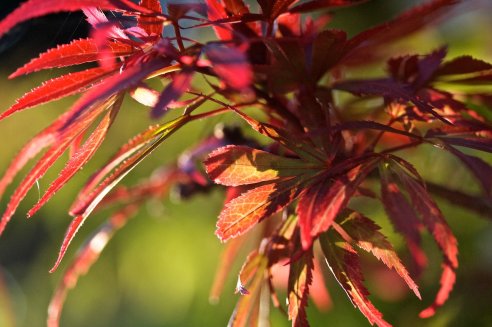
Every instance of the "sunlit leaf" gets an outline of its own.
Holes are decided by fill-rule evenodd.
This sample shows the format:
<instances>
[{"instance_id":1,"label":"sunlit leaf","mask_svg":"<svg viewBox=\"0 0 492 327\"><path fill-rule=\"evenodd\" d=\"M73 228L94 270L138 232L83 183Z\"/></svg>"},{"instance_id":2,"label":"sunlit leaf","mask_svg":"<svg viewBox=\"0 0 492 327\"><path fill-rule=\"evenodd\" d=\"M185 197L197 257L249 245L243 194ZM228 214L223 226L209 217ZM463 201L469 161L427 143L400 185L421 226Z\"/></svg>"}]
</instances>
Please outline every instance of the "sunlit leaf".
<instances>
[{"instance_id":1,"label":"sunlit leaf","mask_svg":"<svg viewBox=\"0 0 492 327\"><path fill-rule=\"evenodd\" d=\"M372 253L377 258L383 262L387 267L395 270L419 299L421 298L418 287L410 276L407 270L400 260L397 254L391 244L387 239L380 231L380 227L370 219L357 212L353 211L341 223L341 228L343 228L341 235L347 242L352 243L364 250ZM345 239L344 235L348 235L350 239Z\"/></svg>"},{"instance_id":2,"label":"sunlit leaf","mask_svg":"<svg viewBox=\"0 0 492 327\"><path fill-rule=\"evenodd\" d=\"M60 45L41 54L37 58L33 59L10 75L9 78L13 78L22 75L38 71L44 69L64 67L97 61L100 54L100 50L93 39L79 39L64 45ZM123 56L131 54L135 51L133 47L127 44L116 42L107 42L107 48L113 56Z\"/></svg>"},{"instance_id":3,"label":"sunlit leaf","mask_svg":"<svg viewBox=\"0 0 492 327\"><path fill-rule=\"evenodd\" d=\"M363 315L367 318L371 325L375 324L381 327L387 327L392 326L383 319L383 315L373 305L368 298L369 293L363 284L363 278L361 270L359 257L356 251L346 242L340 240L331 235L322 234L320 238L320 243L328 265L334 276L340 285L345 291L355 307L359 309Z\"/></svg>"},{"instance_id":4,"label":"sunlit leaf","mask_svg":"<svg viewBox=\"0 0 492 327\"><path fill-rule=\"evenodd\" d=\"M209 176L216 183L229 186L235 186L256 183L273 180L289 176L293 177L311 170L315 171L316 167L311 166L303 161L279 156L264 151L242 146L235 146L231 145L218 149L210 154L206 161L204 162Z\"/></svg>"}]
</instances>

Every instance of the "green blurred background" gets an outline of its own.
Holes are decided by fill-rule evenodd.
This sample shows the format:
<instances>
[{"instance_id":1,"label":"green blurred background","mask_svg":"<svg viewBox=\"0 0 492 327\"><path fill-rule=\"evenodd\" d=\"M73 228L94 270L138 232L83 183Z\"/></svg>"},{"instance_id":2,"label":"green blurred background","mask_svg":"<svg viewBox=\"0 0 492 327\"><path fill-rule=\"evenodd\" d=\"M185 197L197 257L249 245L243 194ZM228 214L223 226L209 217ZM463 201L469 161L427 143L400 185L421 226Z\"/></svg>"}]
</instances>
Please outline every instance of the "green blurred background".
<instances>
[{"instance_id":1,"label":"green blurred background","mask_svg":"<svg viewBox=\"0 0 492 327\"><path fill-rule=\"evenodd\" d=\"M236 278L234 274L227 282L223 296L217 305L208 303L208 295L222 246L214 235L215 221L222 204L222 192L215 191L181 203L167 199L150 203L115 236L88 274L80 279L78 285L69 295L61 321L62 326L225 326L238 297L233 294ZM25 213L40 196L36 187L32 190L0 239L0 327L23 326L44 326L49 301L64 269L77 248L107 216L103 214L94 214L79 232L60 269L54 275L49 273L70 218L66 212L77 192L92 171L101 165L120 145L150 124L147 110L128 99L103 146L93 160L31 220L25 220ZM420 281L424 302L420 301L408 293L399 294L394 301L387 289L396 287L368 268L366 285L373 294L371 298L387 320L397 326L492 326L492 226L489 221L442 201L440 205L460 243L460 265L457 283L449 301L433 319L421 320L416 315L429 304L438 288L440 255L427 235L424 240L430 256L429 268ZM0 109L5 110L20 96L47 78L57 76L62 72L43 72L9 81L6 76L39 52L75 37L87 35L87 25L80 14L73 13L48 16L23 25L8 39L0 40ZM467 53L486 60L492 60L492 26L490 1L471 1L438 27L413 36L405 42L388 49L388 53L424 53L449 43L449 57ZM25 142L69 107L75 98L71 98L20 113L0 123L0 172L4 171L12 158ZM476 190L476 183L454 159L436 149L424 149L408 153L408 157L428 179L462 190ZM363 28L384 20L420 1L373 0L362 6L336 11L332 26L346 29L352 35ZM214 123L190 125L173 136L125 179L124 184L133 185L158 166L174 160L179 153L196 142L199 137L211 133ZM318 312L310 302L308 315L313 326L368 326L367 321L350 303L331 275L325 275L334 304L330 312ZM365 203L363 211L382 225L387 234L392 234L392 228L386 220L381 207L376 203ZM58 163L40 181L40 189L44 191L64 163ZM271 326L289 326L286 318L273 309ZM0 15L4 15L18 5L18 1L3 1L0 7ZM10 187L0 203L2 213L14 188ZM398 236L391 235L391 240L402 249L403 244ZM383 74L383 69L379 68L371 74ZM381 267L378 263L369 260L369 265ZM237 273L239 265L232 272Z\"/></svg>"}]
</instances>

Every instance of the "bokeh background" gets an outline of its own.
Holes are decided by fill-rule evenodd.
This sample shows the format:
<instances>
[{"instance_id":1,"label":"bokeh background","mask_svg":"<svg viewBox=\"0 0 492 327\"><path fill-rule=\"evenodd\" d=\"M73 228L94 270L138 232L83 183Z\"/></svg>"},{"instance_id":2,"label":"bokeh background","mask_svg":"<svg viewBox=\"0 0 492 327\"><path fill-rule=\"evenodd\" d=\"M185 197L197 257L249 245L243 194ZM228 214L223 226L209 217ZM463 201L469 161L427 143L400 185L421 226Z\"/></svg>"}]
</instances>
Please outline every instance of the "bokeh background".
<instances>
[{"instance_id":1,"label":"bokeh background","mask_svg":"<svg viewBox=\"0 0 492 327\"><path fill-rule=\"evenodd\" d=\"M168 198L150 203L115 236L88 274L80 279L78 285L69 295L61 321L63 326L77 327L88 326L225 326L237 299L234 290L236 275L230 276L219 304L211 305L207 299L222 246L214 235L215 221L222 204L222 193L218 190L208 194L199 195L184 203ZM77 192L92 171L98 167L123 143L151 123L146 109L128 99L104 144L93 160L31 220L25 220L25 213L39 197L39 190L33 188L0 240L0 327L25 326L44 326L49 299L76 249L108 215L103 213L92 216L78 234L60 269L54 274L47 273L54 261L70 218L66 212ZM386 319L398 326L492 326L492 225L490 220L454 206L442 199L440 205L460 243L460 265L457 283L448 303L432 319L422 320L417 317L419 311L431 302L438 288L440 255L428 235L423 239L430 254L430 266L420 281L424 302L420 301L407 292L395 292L396 287L382 274L374 273L383 266L370 260L366 284L373 295L371 299L384 314ZM21 95L46 79L63 72L47 71L8 81L7 76L38 53L58 44L87 35L88 27L81 14L73 13L47 16L22 25L8 37L0 40L0 110L6 109ZM388 53L426 53L444 44L449 44L449 57L467 53L486 60L492 60L492 6L489 0L477 1L471 0L438 26L417 34L388 49ZM0 123L0 172L4 171L11 159L24 143L69 107L75 97L21 112ZM458 165L455 159L439 151L424 148L407 154L426 178L462 190L477 191L476 184L467 171ZM352 35L366 27L391 18L404 9L423 1L373 0L364 5L337 11L331 25L345 29ZM149 175L154 168L174 160L179 153L213 130L213 122L193 124L177 133L125 179L124 183L130 185ZM332 310L320 313L310 302L308 314L313 326L368 326L367 321L352 305L327 270L326 279L333 301ZM377 220L401 251L404 245L399 237L394 235L381 207L376 203L361 204L366 214ZM64 163L58 163L39 182L39 189L44 191ZM272 310L271 326L289 326L289 322L277 310ZM4 16L20 3L16 0L1 0L0 16ZM0 201L0 211L4 211L12 186ZM384 74L381 66L367 74ZM237 274L239 264L232 271Z\"/></svg>"}]
</instances>

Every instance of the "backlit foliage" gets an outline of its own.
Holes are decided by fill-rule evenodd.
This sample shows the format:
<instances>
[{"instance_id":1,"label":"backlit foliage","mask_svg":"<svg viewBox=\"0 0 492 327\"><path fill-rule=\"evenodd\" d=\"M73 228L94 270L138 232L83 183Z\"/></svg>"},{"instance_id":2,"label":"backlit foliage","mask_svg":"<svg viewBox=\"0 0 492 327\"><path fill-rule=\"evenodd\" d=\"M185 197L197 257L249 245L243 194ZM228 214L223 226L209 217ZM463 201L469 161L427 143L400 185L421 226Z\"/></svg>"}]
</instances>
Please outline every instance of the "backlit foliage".
<instances>
[{"instance_id":1,"label":"backlit foliage","mask_svg":"<svg viewBox=\"0 0 492 327\"><path fill-rule=\"evenodd\" d=\"M113 125L126 95L148 107L152 125L125 144L86 182L68 212L73 216L52 271L56 270L80 227L95 210L115 207L113 216L87 240L66 271L49 307L48 326L57 327L67 290L75 286L79 275L87 272L113 234L149 199L162 199L171 188L178 188L184 198L215 187L224 187L226 196L224 208L218 217L216 235L226 245L210 298L217 299L238 251L246 244L256 244L245 260L237 280L238 303L230 319L230 326L258 325L268 319L268 306L272 304L284 312L294 326L308 326L306 307L310 295L317 304L328 296L322 284L312 288L313 280L321 280L326 265L350 299L371 324L390 326L369 299L361 268L360 252L368 252L396 272L419 300L418 274L426 266L426 255L421 246L421 232L429 232L442 253L440 288L434 300L422 299L428 305L419 315L428 318L446 301L453 287L458 261L457 241L432 195L443 195L457 204L479 212L490 203L492 166L463 148L492 153L491 114L478 110L492 104L491 94L457 91L456 86L491 83L492 65L466 55L447 59L447 48L439 45L432 53L395 56L385 50L387 46L445 17L462 2L458 0L432 0L387 22L349 38L344 31L330 28L331 10L364 2L355 0L260 0L250 6L239 0L207 0L200 2L161 2L157 0L141 0L138 4L128 0L28 0L0 23L0 36L23 21L56 12L82 10L93 28L89 38L79 39L46 51L11 74L11 78L43 70L95 62L81 70L49 80L26 94L0 115L3 120L16 112L75 94L82 94L73 106L32 139L18 153L0 181L0 196L31 159L36 162L14 191L0 222L1 234L28 191L65 152L69 152L67 163L27 215L32 216L93 157ZM245 137L238 127L223 127L143 183L132 187L118 186L125 176L180 128L199 119L204 120L231 112L263 140ZM482 195L468 195L425 181L402 153L422 145L434 145L433 151L448 151L473 173L482 189ZM370 218L350 206L353 197L380 202L392 224L405 241L412 261L404 264L385 235L393 231L383 230ZM288 266L287 307L279 297L272 279L277 266ZM353 79L353 71L374 64L385 67L385 77ZM213 30L216 38L207 42L191 38ZM162 81L163 89L154 89L146 82L151 79ZM167 111L181 110L177 119L166 119ZM364 103L364 114L351 110ZM112 20L104 13L114 12Z\"/></svg>"}]
</instances>

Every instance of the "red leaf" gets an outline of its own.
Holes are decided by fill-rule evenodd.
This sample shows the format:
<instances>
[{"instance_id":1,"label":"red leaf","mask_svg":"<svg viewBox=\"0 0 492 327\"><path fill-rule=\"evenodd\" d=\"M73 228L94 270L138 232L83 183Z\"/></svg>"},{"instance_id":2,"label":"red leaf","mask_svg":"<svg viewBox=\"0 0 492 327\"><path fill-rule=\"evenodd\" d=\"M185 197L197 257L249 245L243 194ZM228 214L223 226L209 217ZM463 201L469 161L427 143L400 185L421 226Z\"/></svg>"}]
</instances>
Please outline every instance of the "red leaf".
<instances>
[{"instance_id":1,"label":"red leaf","mask_svg":"<svg viewBox=\"0 0 492 327\"><path fill-rule=\"evenodd\" d=\"M34 184L38 181L54 163L65 151L70 145L73 140L81 133L87 129L91 124L111 103L115 99L113 98L99 104L76 119L72 122L69 129L65 129L56 134L56 139L51 147L41 158L15 190L9 202L0 222L0 234L2 233L6 225L16 210L21 201ZM62 120L57 120L53 125L59 126L59 123L64 122L70 116L71 112L67 115L64 115Z\"/></svg>"},{"instance_id":2,"label":"red leaf","mask_svg":"<svg viewBox=\"0 0 492 327\"><path fill-rule=\"evenodd\" d=\"M371 252L376 258L380 260L389 268L395 270L420 300L421 296L418 290L418 287L410 276L406 268L405 268L391 244L387 239L380 231L380 227L370 219L357 212L353 211L350 215L341 222L341 227L343 230L339 231L339 227L334 227L346 241L355 245L368 252Z\"/></svg>"},{"instance_id":3,"label":"red leaf","mask_svg":"<svg viewBox=\"0 0 492 327\"><path fill-rule=\"evenodd\" d=\"M210 21L219 21L228 18L227 14L224 7L219 0L205 0L207 7L207 15ZM213 28L219 40L231 40L233 37L233 33L232 29L229 25L225 26L225 24L218 23L213 25Z\"/></svg>"},{"instance_id":4,"label":"red leaf","mask_svg":"<svg viewBox=\"0 0 492 327\"><path fill-rule=\"evenodd\" d=\"M154 72L169 65L168 63L159 59L155 59L143 64L130 67L119 74L110 77L106 79L96 88L91 89L91 90L83 95L73 106L71 110L73 110L73 116L76 117L93 104L118 92L132 88L140 84L142 80L146 78Z\"/></svg>"},{"instance_id":5,"label":"red leaf","mask_svg":"<svg viewBox=\"0 0 492 327\"><path fill-rule=\"evenodd\" d=\"M475 73L492 69L492 64L486 62L469 56L460 56L444 63L436 72L436 76L451 75L466 74Z\"/></svg>"},{"instance_id":6,"label":"red leaf","mask_svg":"<svg viewBox=\"0 0 492 327\"><path fill-rule=\"evenodd\" d=\"M396 230L404 236L411 254L417 266L418 272L420 272L427 263L427 259L425 254L420 247L421 239L419 229L421 223L419 218L414 210L400 190L400 189L392 177L389 170L385 165L381 165L380 167L382 203L388 216L393 224Z\"/></svg>"},{"instance_id":7,"label":"red leaf","mask_svg":"<svg viewBox=\"0 0 492 327\"><path fill-rule=\"evenodd\" d=\"M46 81L41 85L27 93L16 101L16 103L0 115L0 120L5 118L18 111L62 98L71 95L82 92L96 84L105 77L114 72L115 71L107 71L101 68L92 68L90 69L65 75Z\"/></svg>"},{"instance_id":8,"label":"red leaf","mask_svg":"<svg viewBox=\"0 0 492 327\"><path fill-rule=\"evenodd\" d=\"M272 183L256 187L237 197L226 204L219 217L217 224L216 234L222 242L243 234L252 228L259 222L277 212L292 202L300 194L300 181L296 178L283 180L276 183Z\"/></svg>"},{"instance_id":9,"label":"red leaf","mask_svg":"<svg viewBox=\"0 0 492 327\"><path fill-rule=\"evenodd\" d=\"M355 193L358 186L369 172L374 168L375 162L363 165L359 165L342 176L337 178L332 182L330 177L319 180L316 184L309 186L300 198L297 208L297 213L299 217L299 223L301 234L301 241L303 249L307 250L312 246L313 240L330 227L336 217L345 207L350 199Z\"/></svg>"},{"instance_id":10,"label":"red leaf","mask_svg":"<svg viewBox=\"0 0 492 327\"><path fill-rule=\"evenodd\" d=\"M133 140L126 145L94 176L89 181L80 194L70 210L71 214L87 218L94 209L113 188L144 159L149 155L165 140L181 127L188 122L189 116L185 115L177 118L165 124L159 126L139 135L135 140Z\"/></svg>"},{"instance_id":11,"label":"red leaf","mask_svg":"<svg viewBox=\"0 0 492 327\"><path fill-rule=\"evenodd\" d=\"M264 151L242 146L232 145L220 148L211 153L204 163L209 177L216 183L228 186L236 186L256 183L278 179L282 177L295 176L305 173L310 170L318 170L322 167L314 167L300 160L287 158L275 155Z\"/></svg>"},{"instance_id":12,"label":"red leaf","mask_svg":"<svg viewBox=\"0 0 492 327\"><path fill-rule=\"evenodd\" d=\"M229 86L235 89L240 90L247 88L252 83L253 75L251 67L245 54L237 48L215 44L209 44L205 47L204 52L212 64L212 68L217 75Z\"/></svg>"},{"instance_id":13,"label":"red leaf","mask_svg":"<svg viewBox=\"0 0 492 327\"><path fill-rule=\"evenodd\" d=\"M447 300L456 280L456 275L454 269L450 266L446 264L443 264L443 270L440 281L440 288L432 305L420 312L419 317L422 318L428 318L434 315L437 308L441 307Z\"/></svg>"},{"instance_id":14,"label":"red leaf","mask_svg":"<svg viewBox=\"0 0 492 327\"><path fill-rule=\"evenodd\" d=\"M255 316L254 306L260 302L259 300L261 287L265 279L265 271L268 261L266 257L254 250L248 257L242 267L238 279L238 289L242 292L239 300L229 321L228 326L233 327L243 327L251 325L256 325L250 320L254 320Z\"/></svg>"},{"instance_id":15,"label":"red leaf","mask_svg":"<svg viewBox=\"0 0 492 327\"><path fill-rule=\"evenodd\" d=\"M63 306L67 295L70 289L74 288L80 276L86 274L90 268L98 259L108 242L117 230L124 226L127 220L136 212L137 206L132 205L128 205L111 216L111 218L105 223L82 245L72 263L65 272L63 278L59 283L49 305L48 312L47 327L58 327Z\"/></svg>"},{"instance_id":16,"label":"red leaf","mask_svg":"<svg viewBox=\"0 0 492 327\"><path fill-rule=\"evenodd\" d=\"M133 154L152 141L162 127L162 125L155 125L150 127L145 131L136 136L120 148L104 166L92 176L83 188L79 193L76 200L72 205L69 212L73 217L81 214L89 204L92 193L101 181L116 167Z\"/></svg>"},{"instance_id":17,"label":"red leaf","mask_svg":"<svg viewBox=\"0 0 492 327\"><path fill-rule=\"evenodd\" d=\"M33 158L38 154L45 148L51 145L55 141L56 137L56 130L53 125L51 125L33 138L25 145L12 161L7 170L0 181L0 199L4 193L6 188L13 180L17 174L26 164L29 160Z\"/></svg>"},{"instance_id":18,"label":"red leaf","mask_svg":"<svg viewBox=\"0 0 492 327\"><path fill-rule=\"evenodd\" d=\"M409 132L391 127L387 125L382 124L375 121L360 121L352 120L354 121L349 121L341 123L335 126L335 130L353 130L357 131L363 129L369 129L376 130L398 134L406 136L412 138L417 139L421 139L420 136Z\"/></svg>"},{"instance_id":19,"label":"red leaf","mask_svg":"<svg viewBox=\"0 0 492 327\"><path fill-rule=\"evenodd\" d=\"M390 166L399 177L409 194L414 207L419 212L422 217L422 220L427 229L431 232L437 244L442 251L447 262L455 269L458 265L458 261L457 256L458 252L456 239L452 233L441 212L430 196L425 188L421 184L411 177L402 169L396 165L392 165Z\"/></svg>"},{"instance_id":20,"label":"red leaf","mask_svg":"<svg viewBox=\"0 0 492 327\"><path fill-rule=\"evenodd\" d=\"M294 13L300 13L309 12L322 9L329 9L333 8L350 6L359 4L369 1L367 0L319 0L315 1L305 2L295 6L288 11Z\"/></svg>"},{"instance_id":21,"label":"red leaf","mask_svg":"<svg viewBox=\"0 0 492 327\"><path fill-rule=\"evenodd\" d=\"M312 250L310 250L303 254L302 257L294 261L291 260L288 283L288 312L289 320L292 320L292 326L301 327L310 325L307 320L306 309L308 302L309 289L312 282L314 265L313 260L313 254Z\"/></svg>"},{"instance_id":22,"label":"red leaf","mask_svg":"<svg viewBox=\"0 0 492 327\"><path fill-rule=\"evenodd\" d=\"M358 308L361 312L369 321L371 325L375 323L380 327L389 327L392 326L383 320L383 315L374 306L367 297L369 293L363 284L363 278L360 266L359 258L356 251L347 242L342 242L337 238L333 239L326 234L322 234L320 238L320 243L328 265L334 276L340 285L345 291L354 306Z\"/></svg>"},{"instance_id":23,"label":"red leaf","mask_svg":"<svg viewBox=\"0 0 492 327\"><path fill-rule=\"evenodd\" d=\"M44 69L64 67L97 61L101 53L99 48L93 39L79 39L64 45L60 45L41 54L37 58L33 59L28 63L11 74L8 78L14 78L18 76L38 71ZM135 51L132 46L118 42L106 42L107 49L113 57L124 56L131 54Z\"/></svg>"},{"instance_id":24,"label":"red leaf","mask_svg":"<svg viewBox=\"0 0 492 327\"><path fill-rule=\"evenodd\" d=\"M259 0L258 2L260 5L263 13L265 17L266 18L271 22L272 22L280 15L286 11L289 6L298 1L299 0Z\"/></svg>"},{"instance_id":25,"label":"red leaf","mask_svg":"<svg viewBox=\"0 0 492 327\"><path fill-rule=\"evenodd\" d=\"M252 118L232 107L230 108L242 118L255 130L261 134L268 137L289 149L290 150L295 153L305 161L310 162L325 163L324 154L314 147L309 138L304 134L291 130L287 132L287 131L278 127L265 123L260 122Z\"/></svg>"},{"instance_id":26,"label":"red leaf","mask_svg":"<svg viewBox=\"0 0 492 327\"><path fill-rule=\"evenodd\" d=\"M121 95L115 102L108 113L103 118L99 124L83 145L79 149L70 159L66 164L64 168L60 173L58 178L52 182L41 198L31 210L27 214L29 218L36 212L61 188L87 163L101 145L120 108L123 98Z\"/></svg>"},{"instance_id":27,"label":"red leaf","mask_svg":"<svg viewBox=\"0 0 492 327\"><path fill-rule=\"evenodd\" d=\"M30 0L25 2L0 22L0 36L6 33L19 23L38 17L53 13L68 11L77 11L87 7L96 7L105 10L114 10L118 11L125 10L139 11L143 13L150 14L154 12L138 6L132 3L128 0L73 0L69 1L57 0Z\"/></svg>"},{"instance_id":28,"label":"red leaf","mask_svg":"<svg viewBox=\"0 0 492 327\"><path fill-rule=\"evenodd\" d=\"M193 73L186 71L184 71L175 75L172 80L161 93L156 104L152 109L151 113L151 117L155 119L161 118L167 110L167 106L172 102L176 100L189 88L193 75Z\"/></svg>"},{"instance_id":29,"label":"red leaf","mask_svg":"<svg viewBox=\"0 0 492 327\"><path fill-rule=\"evenodd\" d=\"M354 80L344 81L337 83L333 86L336 89L347 91L356 95L374 95L386 97L391 99L400 100L411 102L423 112L426 112L431 114L445 123L449 124L449 122L434 111L433 106L414 95L402 85L390 79L376 79L372 80L366 79L368 80Z\"/></svg>"},{"instance_id":30,"label":"red leaf","mask_svg":"<svg viewBox=\"0 0 492 327\"><path fill-rule=\"evenodd\" d=\"M242 0L224 0L225 7L228 12L229 12L233 15L240 15L244 14L249 13L249 9L248 8Z\"/></svg>"},{"instance_id":31,"label":"red leaf","mask_svg":"<svg viewBox=\"0 0 492 327\"><path fill-rule=\"evenodd\" d=\"M138 16L138 26L145 30L149 35L155 34L156 35L161 36L163 28L163 20L150 16ZM147 8L158 13L162 13L162 9L161 5L160 0L140 0L139 6Z\"/></svg>"}]
</instances>

